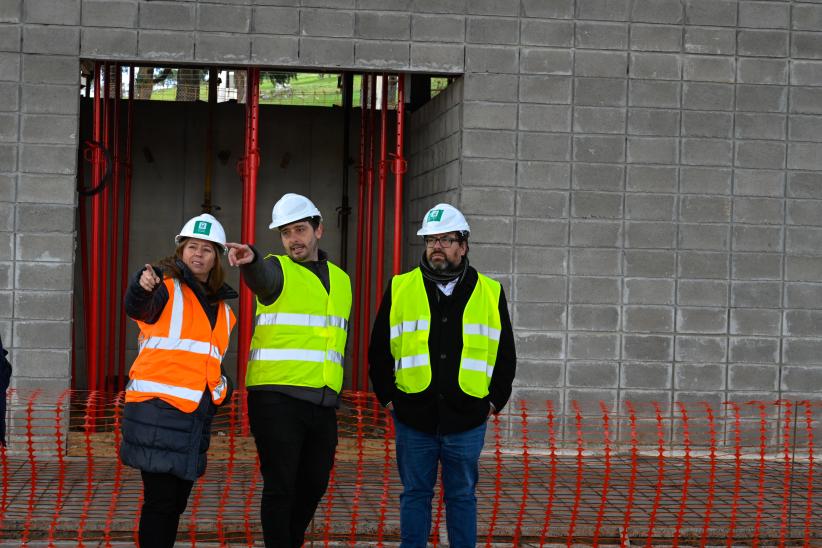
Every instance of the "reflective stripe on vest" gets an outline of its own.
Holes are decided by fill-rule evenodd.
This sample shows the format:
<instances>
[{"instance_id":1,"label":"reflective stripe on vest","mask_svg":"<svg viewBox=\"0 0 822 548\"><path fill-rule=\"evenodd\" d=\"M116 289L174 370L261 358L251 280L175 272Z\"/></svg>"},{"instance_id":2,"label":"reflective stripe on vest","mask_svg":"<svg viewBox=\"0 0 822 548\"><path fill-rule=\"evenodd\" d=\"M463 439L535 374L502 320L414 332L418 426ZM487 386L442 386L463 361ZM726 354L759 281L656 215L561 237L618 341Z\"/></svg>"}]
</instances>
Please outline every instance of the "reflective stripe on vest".
<instances>
[{"instance_id":1,"label":"reflective stripe on vest","mask_svg":"<svg viewBox=\"0 0 822 548\"><path fill-rule=\"evenodd\" d=\"M431 314L421 272L418 268L392 279L392 298L389 316L391 353L395 360L395 382L399 390L408 393L417 393L426 389L431 383L430 357L428 353ZM459 385L466 394L480 398L487 395L496 359L501 331L501 321L499 313L500 283L479 273L477 283L463 312L462 349L459 372Z\"/></svg>"},{"instance_id":2,"label":"reflective stripe on vest","mask_svg":"<svg viewBox=\"0 0 822 548\"><path fill-rule=\"evenodd\" d=\"M175 278L164 280L170 298L157 321L153 324L137 321L140 328L139 353L129 372L130 380L126 388L126 401L142 401L155 397L160 398L185 412L195 411L206 389L215 403L220 404L227 393L228 383L221 371L220 364L227 351L229 340L235 321L232 311L226 303L222 303L222 314L218 313L214 329L193 291Z\"/></svg>"},{"instance_id":3,"label":"reflective stripe on vest","mask_svg":"<svg viewBox=\"0 0 822 548\"><path fill-rule=\"evenodd\" d=\"M342 389L344 355L352 298L350 280L346 273L328 261L329 291L327 292L314 272L294 262L287 256L272 256L280 263L283 273L283 288L277 300L269 305L257 304L255 325L246 377L246 386L273 385L286 385L318 388L327 386L338 392Z\"/></svg>"}]
</instances>

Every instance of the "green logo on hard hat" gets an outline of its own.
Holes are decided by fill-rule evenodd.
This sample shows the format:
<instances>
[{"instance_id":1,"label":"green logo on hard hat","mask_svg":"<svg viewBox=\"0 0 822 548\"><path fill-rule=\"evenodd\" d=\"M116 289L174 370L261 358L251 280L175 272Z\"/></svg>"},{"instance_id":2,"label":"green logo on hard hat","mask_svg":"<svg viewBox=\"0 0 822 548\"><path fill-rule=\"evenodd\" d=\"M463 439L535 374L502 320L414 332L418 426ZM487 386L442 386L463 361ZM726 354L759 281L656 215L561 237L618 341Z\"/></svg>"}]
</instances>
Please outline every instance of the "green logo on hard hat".
<instances>
[{"instance_id":1,"label":"green logo on hard hat","mask_svg":"<svg viewBox=\"0 0 822 548\"><path fill-rule=\"evenodd\" d=\"M442 220L442 216L445 211L441 209L437 209L429 212L427 218L427 222L439 222Z\"/></svg>"},{"instance_id":2,"label":"green logo on hard hat","mask_svg":"<svg viewBox=\"0 0 822 548\"><path fill-rule=\"evenodd\" d=\"M211 229L212 223L205 221L199 221L195 223L193 234L209 235Z\"/></svg>"}]
</instances>

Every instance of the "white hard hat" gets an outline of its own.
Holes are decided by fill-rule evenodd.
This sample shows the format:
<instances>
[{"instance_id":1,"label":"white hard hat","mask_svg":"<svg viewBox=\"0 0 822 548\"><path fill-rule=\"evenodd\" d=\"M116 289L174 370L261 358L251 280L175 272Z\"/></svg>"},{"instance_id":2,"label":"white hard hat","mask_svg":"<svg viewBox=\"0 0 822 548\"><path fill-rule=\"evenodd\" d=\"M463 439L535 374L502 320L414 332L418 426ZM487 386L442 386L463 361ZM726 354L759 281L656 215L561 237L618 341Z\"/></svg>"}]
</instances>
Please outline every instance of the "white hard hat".
<instances>
[{"instance_id":1,"label":"white hard hat","mask_svg":"<svg viewBox=\"0 0 822 548\"><path fill-rule=\"evenodd\" d=\"M188 220L175 238L175 243L179 245L183 239L190 238L195 238L212 242L218 245L221 252L225 252L226 235L223 227L215 217L209 214L202 214Z\"/></svg>"},{"instance_id":2,"label":"white hard hat","mask_svg":"<svg viewBox=\"0 0 822 548\"><path fill-rule=\"evenodd\" d=\"M287 193L279 200L274 205L272 211L272 221L268 229L274 229L306 218L315 217L322 219L321 214L312 201L306 197L295 193Z\"/></svg>"},{"instance_id":3,"label":"white hard hat","mask_svg":"<svg viewBox=\"0 0 822 548\"><path fill-rule=\"evenodd\" d=\"M470 233L470 228L463 214L456 208L449 204L441 203L431 208L424 216L421 228L417 231L417 235L420 236L453 232Z\"/></svg>"}]
</instances>

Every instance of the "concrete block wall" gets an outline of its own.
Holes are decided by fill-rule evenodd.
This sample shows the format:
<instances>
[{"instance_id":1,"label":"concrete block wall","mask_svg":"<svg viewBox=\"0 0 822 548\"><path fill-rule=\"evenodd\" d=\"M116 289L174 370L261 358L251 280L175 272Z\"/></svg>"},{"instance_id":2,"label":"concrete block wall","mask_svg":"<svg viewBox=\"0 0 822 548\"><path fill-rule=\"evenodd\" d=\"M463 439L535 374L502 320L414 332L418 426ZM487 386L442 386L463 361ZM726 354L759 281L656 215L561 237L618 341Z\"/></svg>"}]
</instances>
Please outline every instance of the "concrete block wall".
<instances>
[{"instance_id":1,"label":"concrete block wall","mask_svg":"<svg viewBox=\"0 0 822 548\"><path fill-rule=\"evenodd\" d=\"M785 0L349 0L342 2L307 0L0 0L0 290L0 333L13 350L17 386L66 386L70 360L70 323L65 309L72 296L79 58L123 61L425 72L463 76L459 84L413 118L408 233L434 197L454 197L474 225L472 263L503 280L511 304L521 359L515 397L568 404L571 399L601 399L615 406L625 400L721 400L813 396L821 387L822 252L819 213L822 209L822 5L815 1Z\"/></svg>"}]
</instances>

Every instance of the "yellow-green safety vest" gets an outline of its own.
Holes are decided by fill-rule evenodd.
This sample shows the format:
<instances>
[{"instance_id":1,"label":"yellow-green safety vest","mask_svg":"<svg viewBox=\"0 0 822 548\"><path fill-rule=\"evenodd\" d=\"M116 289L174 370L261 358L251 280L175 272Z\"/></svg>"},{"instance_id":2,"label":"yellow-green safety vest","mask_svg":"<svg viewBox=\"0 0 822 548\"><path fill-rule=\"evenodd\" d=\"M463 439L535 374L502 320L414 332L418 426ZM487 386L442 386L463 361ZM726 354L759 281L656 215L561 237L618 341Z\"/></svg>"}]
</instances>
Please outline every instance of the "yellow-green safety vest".
<instances>
[{"instance_id":1,"label":"yellow-green safety vest","mask_svg":"<svg viewBox=\"0 0 822 548\"><path fill-rule=\"evenodd\" d=\"M429 304L420 269L416 268L408 273L396 276L392 279L391 294L391 308L389 316L390 332L390 348L394 361L395 383L399 390L409 394L424 391L430 384L432 376L428 344L431 316ZM460 389L468 395L480 398L487 396L497 355L501 330L499 307L501 285L496 281L480 273L478 280L464 311L462 327L463 344L458 377Z\"/></svg>"},{"instance_id":2,"label":"yellow-green safety vest","mask_svg":"<svg viewBox=\"0 0 822 548\"><path fill-rule=\"evenodd\" d=\"M328 262L330 289L327 293L319 278L310 270L293 262L288 256L274 255L283 268L283 285L281 294L273 304L265 305L257 301L255 322L246 377L246 386L272 385L285 385L320 388L327 386L339 393L342 387L344 355L352 296L350 280L347 274L338 267Z\"/></svg>"}]
</instances>

